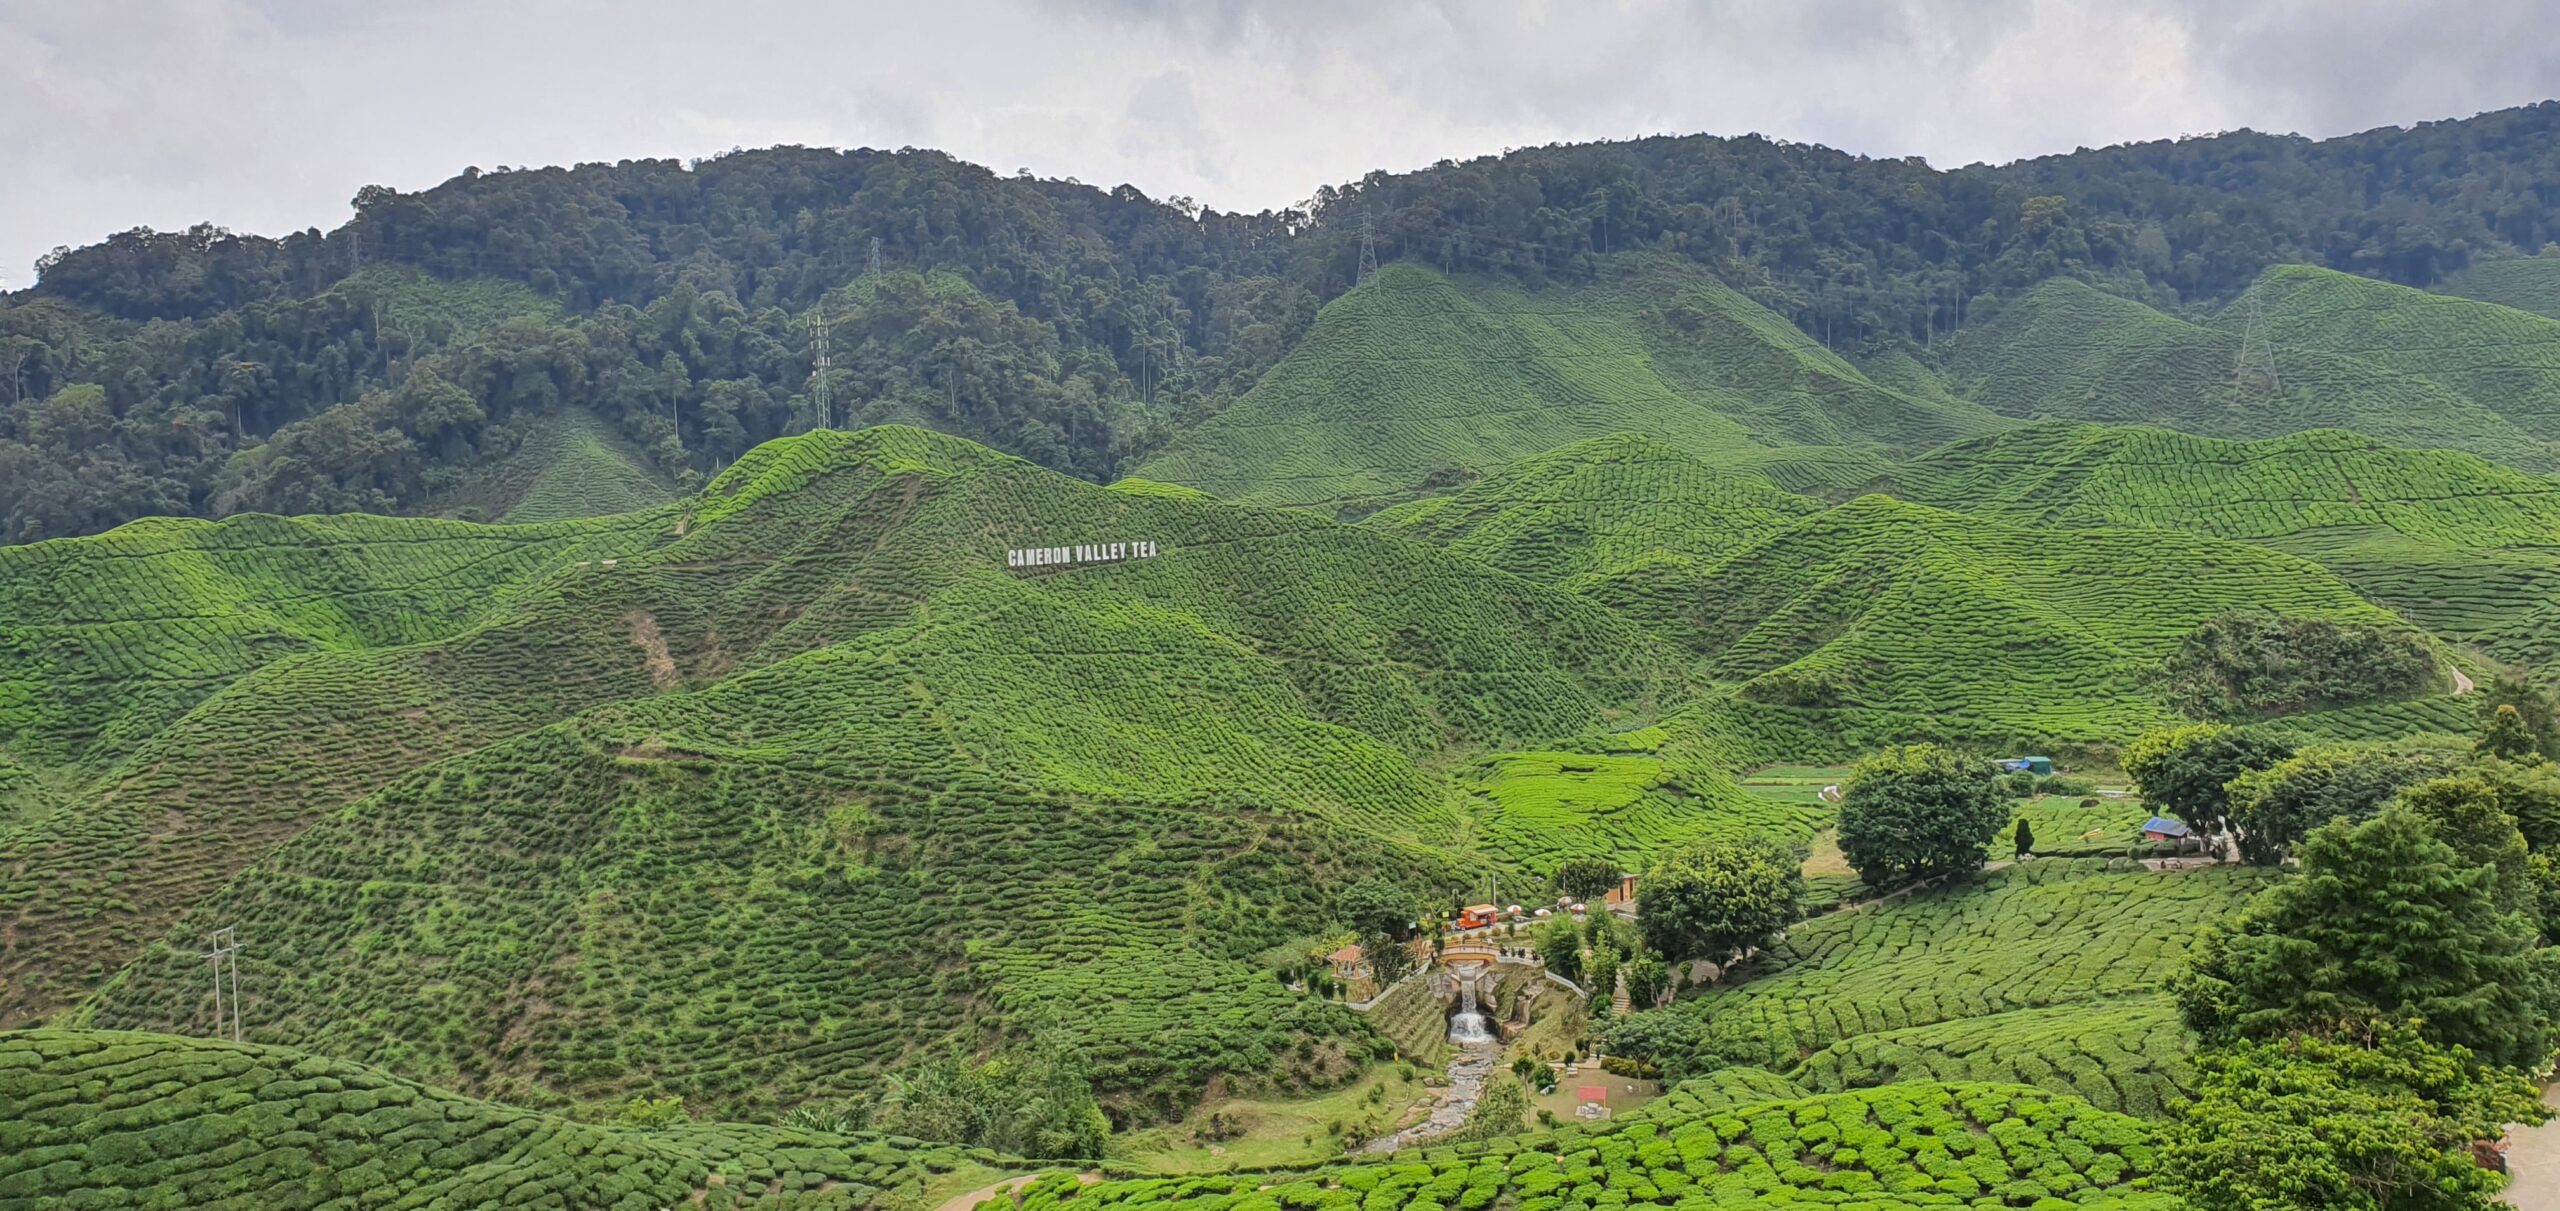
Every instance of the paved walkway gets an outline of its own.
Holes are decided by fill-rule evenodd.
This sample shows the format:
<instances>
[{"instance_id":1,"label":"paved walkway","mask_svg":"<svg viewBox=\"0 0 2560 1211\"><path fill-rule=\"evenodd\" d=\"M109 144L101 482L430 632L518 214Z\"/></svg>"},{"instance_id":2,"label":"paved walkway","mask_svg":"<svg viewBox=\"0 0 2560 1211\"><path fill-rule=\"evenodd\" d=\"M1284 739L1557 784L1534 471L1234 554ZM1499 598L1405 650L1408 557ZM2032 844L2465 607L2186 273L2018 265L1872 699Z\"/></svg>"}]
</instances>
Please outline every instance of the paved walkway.
<instances>
[{"instance_id":1,"label":"paved walkway","mask_svg":"<svg viewBox=\"0 0 2560 1211\"><path fill-rule=\"evenodd\" d=\"M2509 1135L2508 1162L2511 1178L2503 1200L2522 1211L2560 1211L2560 1118L2541 1125L2513 1130ZM2560 1085L2545 1090L2544 1103L2560 1110Z\"/></svg>"}]
</instances>

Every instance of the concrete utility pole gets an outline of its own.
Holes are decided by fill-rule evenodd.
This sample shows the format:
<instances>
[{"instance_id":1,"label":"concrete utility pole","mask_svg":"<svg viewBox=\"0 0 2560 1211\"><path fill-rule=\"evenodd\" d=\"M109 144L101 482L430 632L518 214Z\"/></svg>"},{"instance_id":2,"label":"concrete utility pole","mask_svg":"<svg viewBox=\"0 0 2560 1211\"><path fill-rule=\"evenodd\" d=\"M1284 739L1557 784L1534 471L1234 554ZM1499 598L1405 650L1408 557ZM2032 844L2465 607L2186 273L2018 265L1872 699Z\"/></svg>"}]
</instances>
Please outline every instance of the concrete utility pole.
<instances>
[{"instance_id":1,"label":"concrete utility pole","mask_svg":"<svg viewBox=\"0 0 2560 1211\"><path fill-rule=\"evenodd\" d=\"M814 337L814 362L810 380L810 394L818 419L818 428L833 428L829 380L832 365L829 344L829 324L822 296L810 319ZM874 240L874 256L876 260L878 242Z\"/></svg>"},{"instance_id":2,"label":"concrete utility pole","mask_svg":"<svg viewBox=\"0 0 2560 1211\"><path fill-rule=\"evenodd\" d=\"M227 962L231 974L230 1025L234 1042L243 1041L240 1017L241 997L236 955L240 948L236 941L235 927L227 926L214 931L210 949L200 957L208 960L213 974L214 994L214 1024L218 1034L223 1024L222 975Z\"/></svg>"}]
</instances>

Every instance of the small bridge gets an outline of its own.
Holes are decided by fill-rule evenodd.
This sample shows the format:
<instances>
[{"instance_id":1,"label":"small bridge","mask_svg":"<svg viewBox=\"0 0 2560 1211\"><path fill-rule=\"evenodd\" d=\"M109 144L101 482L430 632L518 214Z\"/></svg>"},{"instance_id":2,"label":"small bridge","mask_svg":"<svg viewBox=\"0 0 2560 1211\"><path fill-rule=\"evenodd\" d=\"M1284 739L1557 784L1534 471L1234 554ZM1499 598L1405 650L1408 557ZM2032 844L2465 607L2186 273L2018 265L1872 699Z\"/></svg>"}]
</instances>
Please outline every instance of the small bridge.
<instances>
[{"instance_id":1,"label":"small bridge","mask_svg":"<svg viewBox=\"0 0 2560 1211\"><path fill-rule=\"evenodd\" d=\"M1469 962L1491 964L1502 958L1501 947L1491 941L1468 938L1446 941L1438 957L1443 964Z\"/></svg>"}]
</instances>

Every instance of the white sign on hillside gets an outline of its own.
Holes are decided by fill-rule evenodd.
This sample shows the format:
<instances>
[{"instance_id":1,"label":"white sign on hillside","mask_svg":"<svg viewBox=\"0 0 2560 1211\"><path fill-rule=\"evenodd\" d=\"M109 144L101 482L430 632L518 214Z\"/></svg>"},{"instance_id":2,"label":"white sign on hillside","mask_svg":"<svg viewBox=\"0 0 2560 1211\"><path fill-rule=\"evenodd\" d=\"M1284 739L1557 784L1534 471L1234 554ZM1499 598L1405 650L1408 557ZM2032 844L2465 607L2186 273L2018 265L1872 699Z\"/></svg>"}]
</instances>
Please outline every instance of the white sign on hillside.
<instances>
[{"instance_id":1,"label":"white sign on hillside","mask_svg":"<svg viewBox=\"0 0 2560 1211\"><path fill-rule=\"evenodd\" d=\"M1159 544L1150 540L1009 549L1007 553L1007 567L1017 569L1117 562L1156 557Z\"/></svg>"}]
</instances>

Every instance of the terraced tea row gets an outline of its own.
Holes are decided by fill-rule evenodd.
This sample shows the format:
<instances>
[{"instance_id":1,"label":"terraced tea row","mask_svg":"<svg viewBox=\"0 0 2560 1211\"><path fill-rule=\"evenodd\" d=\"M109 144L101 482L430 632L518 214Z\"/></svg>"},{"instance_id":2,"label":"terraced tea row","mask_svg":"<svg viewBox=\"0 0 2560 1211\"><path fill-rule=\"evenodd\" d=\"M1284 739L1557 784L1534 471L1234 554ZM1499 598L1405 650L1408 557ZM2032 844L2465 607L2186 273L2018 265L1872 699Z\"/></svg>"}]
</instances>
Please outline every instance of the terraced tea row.
<instances>
[{"instance_id":1,"label":"terraced tea row","mask_svg":"<svg viewBox=\"0 0 2560 1211\"><path fill-rule=\"evenodd\" d=\"M2157 873L2098 860L2046 859L1983 875L1978 886L1928 892L1805 922L1754 962L1751 979L1684 998L1664 1011L1683 1031L1648 1022L1643 1037L1665 1040L1666 1056L1694 1072L1732 1063L1784 1072L1841 1042L2028 1010L2100 1004L2153 992L2177 969L2194 928L2232 911L2268 878L2261 872L2233 867ZM1954 1035L1925 1035L1922 1046L1951 1046ZM2049 1053L2044 1061L2068 1073Z\"/></svg>"},{"instance_id":2,"label":"terraced tea row","mask_svg":"<svg viewBox=\"0 0 2560 1211\"><path fill-rule=\"evenodd\" d=\"M357 1065L274 1048L144 1034L42 1030L0 1035L0 1185L0 1207L181 1208L229 1211L358 1206L587 1208L638 1211L690 1203L701 1208L864 1208L921 1196L927 1177L967 1163L959 1149L914 1141L720 1124L642 1130L588 1125L427 1088Z\"/></svg>"},{"instance_id":3,"label":"terraced tea row","mask_svg":"<svg viewBox=\"0 0 2560 1211\"><path fill-rule=\"evenodd\" d=\"M2078 1096L2099 1107L2150 1119L2163 1118L2170 1103L2192 1090L2192 1042L2168 997L2152 996L1999 1013L1844 1038L1807 1058L1787 1075L1806 1089L1831 1090L1885 1086L1912 1081L1987 1081L2027 1085Z\"/></svg>"},{"instance_id":4,"label":"terraced tea row","mask_svg":"<svg viewBox=\"0 0 2560 1211\"><path fill-rule=\"evenodd\" d=\"M1781 1204L1878 1211L1924 1206L2024 1207L2062 1205L2123 1211L2172 1208L2175 1200L2145 1192L2158 1159L2148 1125L2076 1100L2011 1085L1913 1083L1882 1089L1736 1105L1720 1111L1522 1137L1493 1144L1398 1154L1397 1162L1321 1169L1310 1173L1147 1179L1080 1186L1071 1174L1044 1179L1025 1190L1023 1211L1133 1206L1201 1211L1515 1207L1530 1211L1576 1206Z\"/></svg>"}]
</instances>

